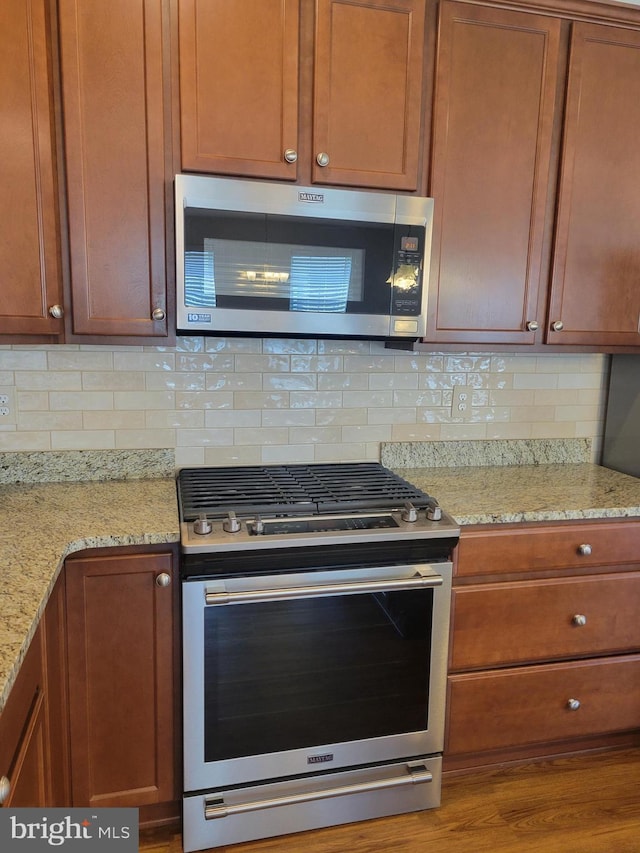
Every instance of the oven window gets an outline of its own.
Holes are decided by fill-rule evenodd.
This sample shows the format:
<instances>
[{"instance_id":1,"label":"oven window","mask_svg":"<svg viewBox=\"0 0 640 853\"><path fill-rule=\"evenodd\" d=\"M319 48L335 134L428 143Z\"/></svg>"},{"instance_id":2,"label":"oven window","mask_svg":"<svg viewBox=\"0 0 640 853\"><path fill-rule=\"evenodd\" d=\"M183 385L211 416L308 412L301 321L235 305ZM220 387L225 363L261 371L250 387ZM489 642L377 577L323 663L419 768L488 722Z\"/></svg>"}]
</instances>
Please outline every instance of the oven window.
<instances>
[{"instance_id":1,"label":"oven window","mask_svg":"<svg viewBox=\"0 0 640 853\"><path fill-rule=\"evenodd\" d=\"M282 602L209 607L205 609L205 762L424 730L427 726L433 589L375 594L358 594Z\"/></svg>"},{"instance_id":2,"label":"oven window","mask_svg":"<svg viewBox=\"0 0 640 853\"><path fill-rule=\"evenodd\" d=\"M194 208L185 208L185 303L187 307L235 308L290 312L359 313L388 315L391 304L395 230L392 224L344 222L330 220L274 215L208 211Z\"/></svg>"}]
</instances>

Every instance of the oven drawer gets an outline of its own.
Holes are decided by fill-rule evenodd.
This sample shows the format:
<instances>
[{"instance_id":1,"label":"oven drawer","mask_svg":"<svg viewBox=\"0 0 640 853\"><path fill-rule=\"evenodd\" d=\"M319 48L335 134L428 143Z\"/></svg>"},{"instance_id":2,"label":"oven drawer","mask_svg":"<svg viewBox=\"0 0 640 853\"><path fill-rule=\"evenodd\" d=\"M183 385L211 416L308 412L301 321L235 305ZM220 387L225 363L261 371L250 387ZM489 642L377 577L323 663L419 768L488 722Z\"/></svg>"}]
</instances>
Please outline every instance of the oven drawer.
<instances>
[{"instance_id":1,"label":"oven drawer","mask_svg":"<svg viewBox=\"0 0 640 853\"><path fill-rule=\"evenodd\" d=\"M450 675L448 681L448 724L444 755L468 754L525 745L573 739L594 735L633 730L640 727L640 654L590 661L540 665L487 672Z\"/></svg>"},{"instance_id":2,"label":"oven drawer","mask_svg":"<svg viewBox=\"0 0 640 853\"><path fill-rule=\"evenodd\" d=\"M293 833L437 807L440 803L442 760L440 756L428 756L411 762L393 763L312 777L300 777L254 785L185 796L183 802L183 848L185 852L234 844Z\"/></svg>"},{"instance_id":3,"label":"oven drawer","mask_svg":"<svg viewBox=\"0 0 640 853\"><path fill-rule=\"evenodd\" d=\"M594 521L554 526L546 525L520 525L505 527L498 525L493 529L463 530L458 550L458 559L456 573L458 577L519 573L565 569L580 569L604 566L640 564L640 521L603 522Z\"/></svg>"},{"instance_id":4,"label":"oven drawer","mask_svg":"<svg viewBox=\"0 0 640 853\"><path fill-rule=\"evenodd\" d=\"M640 620L637 615L640 598L640 572L614 574L461 587L453 590L453 637L450 669L455 670L475 669L508 665L513 663L593 656L640 649Z\"/></svg>"}]
</instances>

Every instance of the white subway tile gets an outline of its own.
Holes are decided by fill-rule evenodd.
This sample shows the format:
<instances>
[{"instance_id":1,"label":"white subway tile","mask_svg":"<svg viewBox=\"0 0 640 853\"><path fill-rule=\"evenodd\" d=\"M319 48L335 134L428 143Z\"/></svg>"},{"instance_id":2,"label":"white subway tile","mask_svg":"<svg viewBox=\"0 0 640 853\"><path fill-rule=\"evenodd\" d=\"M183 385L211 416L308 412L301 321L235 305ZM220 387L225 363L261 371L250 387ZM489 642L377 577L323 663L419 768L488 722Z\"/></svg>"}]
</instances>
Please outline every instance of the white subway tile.
<instances>
[{"instance_id":1,"label":"white subway tile","mask_svg":"<svg viewBox=\"0 0 640 853\"><path fill-rule=\"evenodd\" d=\"M85 430L79 431L53 431L50 433L51 437L51 450L88 450L115 449L115 435L113 430Z\"/></svg>"},{"instance_id":2,"label":"white subway tile","mask_svg":"<svg viewBox=\"0 0 640 853\"><path fill-rule=\"evenodd\" d=\"M79 411L91 409L109 410L114 408L114 393L105 391L82 391L78 392L68 391L55 391L50 393L49 398L51 410L68 410Z\"/></svg>"},{"instance_id":3,"label":"white subway tile","mask_svg":"<svg viewBox=\"0 0 640 853\"><path fill-rule=\"evenodd\" d=\"M65 351L59 351L57 349L49 351L47 356L48 368L52 370L113 371L113 353L107 350L75 351L71 352Z\"/></svg>"},{"instance_id":4,"label":"white subway tile","mask_svg":"<svg viewBox=\"0 0 640 853\"><path fill-rule=\"evenodd\" d=\"M236 445L249 445L258 443L262 446L267 445L281 444L286 445L288 442L289 432L288 428L282 427L272 427L244 428L240 427L233 430L233 443Z\"/></svg>"},{"instance_id":5,"label":"white subway tile","mask_svg":"<svg viewBox=\"0 0 640 853\"><path fill-rule=\"evenodd\" d=\"M171 409L175 408L175 396L173 391L114 391L114 404L117 409Z\"/></svg>"},{"instance_id":6,"label":"white subway tile","mask_svg":"<svg viewBox=\"0 0 640 853\"><path fill-rule=\"evenodd\" d=\"M170 429L151 429L147 428L142 430L116 430L115 434L116 440L116 447L120 449L130 448L131 449L175 447L176 438L175 431Z\"/></svg>"},{"instance_id":7,"label":"white subway tile","mask_svg":"<svg viewBox=\"0 0 640 853\"><path fill-rule=\"evenodd\" d=\"M144 390L145 386L145 374L140 371L118 371L106 370L104 371L84 371L81 375L81 381L83 390L95 391L128 390L137 391Z\"/></svg>"}]
</instances>

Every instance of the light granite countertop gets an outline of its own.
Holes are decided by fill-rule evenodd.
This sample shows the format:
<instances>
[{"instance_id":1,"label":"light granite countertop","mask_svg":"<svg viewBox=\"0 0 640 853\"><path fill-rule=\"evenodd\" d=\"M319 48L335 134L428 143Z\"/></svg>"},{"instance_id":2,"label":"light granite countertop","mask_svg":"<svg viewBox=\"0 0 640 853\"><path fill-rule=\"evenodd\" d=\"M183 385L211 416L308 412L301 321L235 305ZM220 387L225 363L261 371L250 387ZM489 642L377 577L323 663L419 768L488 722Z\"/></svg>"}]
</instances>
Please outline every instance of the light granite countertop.
<instances>
[{"instance_id":1,"label":"light granite countertop","mask_svg":"<svg viewBox=\"0 0 640 853\"><path fill-rule=\"evenodd\" d=\"M640 479L589 463L531 465L404 468L392 466L395 472L437 499L441 506L462 525L522 522L543 522L563 520L640 517Z\"/></svg>"},{"instance_id":2,"label":"light granite countertop","mask_svg":"<svg viewBox=\"0 0 640 853\"><path fill-rule=\"evenodd\" d=\"M104 454L76 453L77 458L62 454L0 454L0 692L1 711L66 556L87 548L179 542L179 526L172 452L159 451L138 455L132 452ZM583 442L541 443L513 443L483 442L482 446L441 443L436 449L427 445L388 445L382 449L382 463L438 499L441 505L463 525L577 519L640 517L640 480L588 463L589 446ZM114 479L72 482L73 475L83 481L88 470Z\"/></svg>"},{"instance_id":3,"label":"light granite countertop","mask_svg":"<svg viewBox=\"0 0 640 853\"><path fill-rule=\"evenodd\" d=\"M68 554L89 548L128 545L166 543L180 541L175 481L173 477L160 477L155 479L113 480L102 482L15 484L0 485L0 712L3 707L62 565Z\"/></svg>"}]
</instances>

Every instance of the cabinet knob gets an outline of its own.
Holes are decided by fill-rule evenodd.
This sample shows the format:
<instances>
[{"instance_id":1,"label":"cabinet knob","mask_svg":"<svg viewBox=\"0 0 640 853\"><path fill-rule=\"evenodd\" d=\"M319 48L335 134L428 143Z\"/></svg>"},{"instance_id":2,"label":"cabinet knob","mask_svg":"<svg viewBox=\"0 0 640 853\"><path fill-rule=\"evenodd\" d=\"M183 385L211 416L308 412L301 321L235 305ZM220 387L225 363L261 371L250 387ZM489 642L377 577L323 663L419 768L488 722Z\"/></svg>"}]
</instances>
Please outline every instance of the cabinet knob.
<instances>
[{"instance_id":1,"label":"cabinet knob","mask_svg":"<svg viewBox=\"0 0 640 853\"><path fill-rule=\"evenodd\" d=\"M8 799L11 789L11 785L10 780L5 776L0 777L0 804L4 803Z\"/></svg>"},{"instance_id":2,"label":"cabinet knob","mask_svg":"<svg viewBox=\"0 0 640 853\"><path fill-rule=\"evenodd\" d=\"M152 319L155 321L159 321L164 320L166 315L164 309L157 307L152 312Z\"/></svg>"},{"instance_id":3,"label":"cabinet knob","mask_svg":"<svg viewBox=\"0 0 640 853\"><path fill-rule=\"evenodd\" d=\"M586 543L579 545L578 550L579 555L588 556L592 554L592 548L590 544Z\"/></svg>"},{"instance_id":4,"label":"cabinet knob","mask_svg":"<svg viewBox=\"0 0 640 853\"><path fill-rule=\"evenodd\" d=\"M325 152L319 152L316 157L316 161L319 166L324 167L328 166L330 161L329 155Z\"/></svg>"},{"instance_id":5,"label":"cabinet knob","mask_svg":"<svg viewBox=\"0 0 640 853\"><path fill-rule=\"evenodd\" d=\"M586 625L587 621L587 617L582 614L575 614L572 618L572 623L576 626L580 627Z\"/></svg>"},{"instance_id":6,"label":"cabinet knob","mask_svg":"<svg viewBox=\"0 0 640 853\"><path fill-rule=\"evenodd\" d=\"M563 322L560 320L558 320L553 322L552 321L551 328L553 331L559 332L563 330L564 326Z\"/></svg>"},{"instance_id":7,"label":"cabinet knob","mask_svg":"<svg viewBox=\"0 0 640 853\"><path fill-rule=\"evenodd\" d=\"M171 575L165 572L164 572L157 575L155 579L156 585L160 587L168 587L171 583Z\"/></svg>"},{"instance_id":8,"label":"cabinet knob","mask_svg":"<svg viewBox=\"0 0 640 853\"><path fill-rule=\"evenodd\" d=\"M580 708L581 704L579 700L574 698L567 699L566 707L572 711L576 711Z\"/></svg>"},{"instance_id":9,"label":"cabinet knob","mask_svg":"<svg viewBox=\"0 0 640 853\"><path fill-rule=\"evenodd\" d=\"M51 317L57 319L61 319L64 315L64 310L62 306L58 304L56 304L49 307L48 312Z\"/></svg>"},{"instance_id":10,"label":"cabinet knob","mask_svg":"<svg viewBox=\"0 0 640 853\"><path fill-rule=\"evenodd\" d=\"M286 162L290 163L294 163L298 160L298 155L296 149L289 148L284 151L284 158Z\"/></svg>"},{"instance_id":11,"label":"cabinet knob","mask_svg":"<svg viewBox=\"0 0 640 853\"><path fill-rule=\"evenodd\" d=\"M528 321L526 325L527 330L533 332L537 331L539 328L539 324L537 321L533 320L532 321Z\"/></svg>"}]
</instances>

